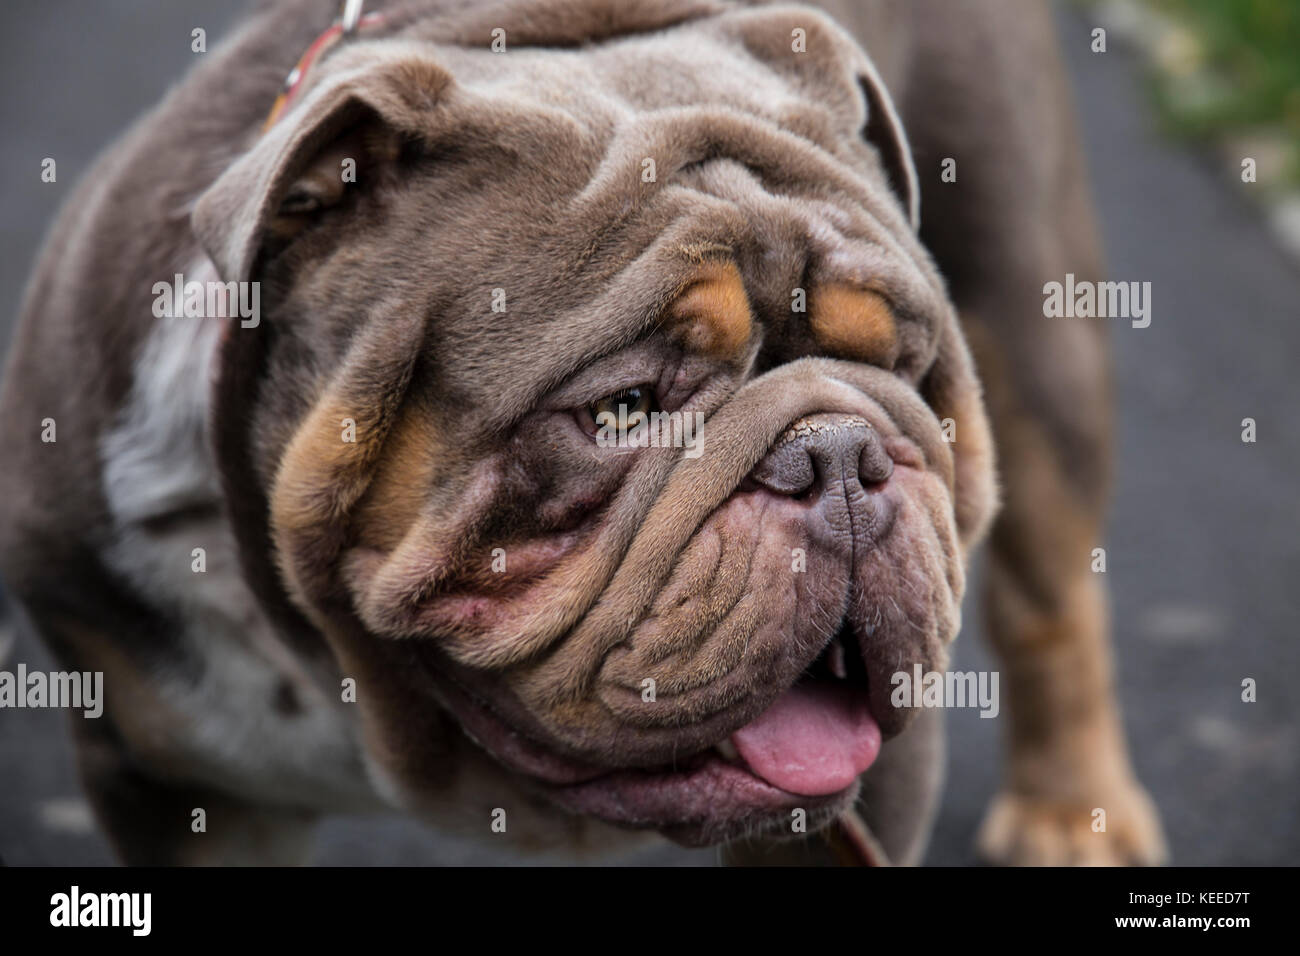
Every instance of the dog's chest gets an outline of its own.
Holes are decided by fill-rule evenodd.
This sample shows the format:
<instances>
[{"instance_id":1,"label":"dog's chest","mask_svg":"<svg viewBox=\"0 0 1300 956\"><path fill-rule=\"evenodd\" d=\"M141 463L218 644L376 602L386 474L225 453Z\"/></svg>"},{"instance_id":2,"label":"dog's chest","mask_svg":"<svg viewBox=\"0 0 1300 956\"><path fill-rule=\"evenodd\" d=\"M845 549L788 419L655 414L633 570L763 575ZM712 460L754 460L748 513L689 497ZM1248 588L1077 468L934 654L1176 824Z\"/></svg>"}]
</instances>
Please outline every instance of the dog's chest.
<instances>
[{"instance_id":1,"label":"dog's chest","mask_svg":"<svg viewBox=\"0 0 1300 956\"><path fill-rule=\"evenodd\" d=\"M363 763L352 712L329 676L291 654L277 638L240 574L234 537L222 513L219 484L207 434L213 364L225 319L159 318L137 360L129 399L101 443L105 494L114 523L103 558L149 604L180 624L168 647L185 667L158 667L149 676L157 701L119 704L139 711L132 719L146 719L153 703L169 718L151 734L161 760L185 765L202 778L260 799L291 800L353 808L377 802ZM185 278L201 281L214 275L210 263L197 263Z\"/></svg>"}]
</instances>

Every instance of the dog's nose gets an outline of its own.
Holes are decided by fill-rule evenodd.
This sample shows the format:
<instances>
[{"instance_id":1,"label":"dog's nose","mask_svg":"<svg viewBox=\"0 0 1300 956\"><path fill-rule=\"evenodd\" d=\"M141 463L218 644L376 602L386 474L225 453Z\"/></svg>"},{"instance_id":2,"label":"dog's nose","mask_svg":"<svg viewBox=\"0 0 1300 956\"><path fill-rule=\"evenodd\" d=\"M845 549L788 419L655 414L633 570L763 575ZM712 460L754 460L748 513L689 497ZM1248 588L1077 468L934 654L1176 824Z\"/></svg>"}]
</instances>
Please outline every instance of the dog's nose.
<instances>
[{"instance_id":1,"label":"dog's nose","mask_svg":"<svg viewBox=\"0 0 1300 956\"><path fill-rule=\"evenodd\" d=\"M889 479L893 471L893 461L885 450L879 435L866 418L845 414L819 414L798 419L780 437L768 455L757 464L749 476L752 481L775 493L795 497L826 490L829 486L842 487L846 495L852 495L859 489L870 491Z\"/></svg>"}]
</instances>

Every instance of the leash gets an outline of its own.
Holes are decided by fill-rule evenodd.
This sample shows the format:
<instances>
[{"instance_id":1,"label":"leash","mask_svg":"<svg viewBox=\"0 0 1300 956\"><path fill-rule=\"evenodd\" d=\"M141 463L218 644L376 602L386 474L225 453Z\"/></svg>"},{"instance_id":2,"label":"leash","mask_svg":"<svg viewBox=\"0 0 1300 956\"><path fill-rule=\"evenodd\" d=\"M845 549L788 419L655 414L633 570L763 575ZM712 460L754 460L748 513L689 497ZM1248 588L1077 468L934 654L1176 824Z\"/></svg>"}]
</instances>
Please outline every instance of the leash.
<instances>
[{"instance_id":1,"label":"leash","mask_svg":"<svg viewBox=\"0 0 1300 956\"><path fill-rule=\"evenodd\" d=\"M339 18L313 41L297 62L286 78L284 84L263 124L263 133L275 124L299 92L309 71L326 53L342 40L351 38L363 31L385 23L385 16L380 13L363 14L364 0L344 0Z\"/></svg>"},{"instance_id":2,"label":"leash","mask_svg":"<svg viewBox=\"0 0 1300 956\"><path fill-rule=\"evenodd\" d=\"M841 866L887 867L893 865L884 850L856 809L851 808L823 832L823 838Z\"/></svg>"}]
</instances>

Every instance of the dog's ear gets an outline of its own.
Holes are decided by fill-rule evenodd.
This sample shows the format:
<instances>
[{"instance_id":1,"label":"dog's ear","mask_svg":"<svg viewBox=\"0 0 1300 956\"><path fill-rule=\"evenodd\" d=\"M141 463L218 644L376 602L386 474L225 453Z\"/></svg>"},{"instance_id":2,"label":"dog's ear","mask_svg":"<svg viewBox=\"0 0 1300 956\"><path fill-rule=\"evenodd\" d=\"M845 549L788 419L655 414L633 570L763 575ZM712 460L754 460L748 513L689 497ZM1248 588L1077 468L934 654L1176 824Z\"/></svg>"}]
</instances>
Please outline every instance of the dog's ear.
<instances>
[{"instance_id":1,"label":"dog's ear","mask_svg":"<svg viewBox=\"0 0 1300 956\"><path fill-rule=\"evenodd\" d=\"M864 139L877 149L885 173L894 192L898 195L914 231L919 229L920 198L917 174L902 123L891 99L873 64L865 60L858 66L858 81L867 102L867 116L862 132Z\"/></svg>"},{"instance_id":2,"label":"dog's ear","mask_svg":"<svg viewBox=\"0 0 1300 956\"><path fill-rule=\"evenodd\" d=\"M195 233L225 281L256 282L260 258L316 219L330 216L395 172L390 162L394 148L435 139L451 82L447 73L417 50L397 44L368 44L336 53L330 65L338 68L283 114L199 199L191 216ZM290 598L276 560L276 547L268 521L271 512L266 473L275 471L274 453L258 445L254 426L275 386L270 376L270 351L277 340L273 321L249 327L228 326L221 343L211 401L214 454L246 581L283 634L304 653L319 652L319 636ZM343 495L365 485L361 475L381 445L418 348L421 317L416 313L366 327L342 367L355 367L367 386L362 392L342 371L320 384L327 397L356 396L347 405L362 441L341 444L334 429L333 457L321 460L322 469L336 464L352 481L328 475ZM344 177L344 159L356 159L355 183ZM322 533L334 531L334 525L322 522Z\"/></svg>"},{"instance_id":3,"label":"dog's ear","mask_svg":"<svg viewBox=\"0 0 1300 956\"><path fill-rule=\"evenodd\" d=\"M226 281L249 281L265 246L288 240L318 217L347 199L349 191L369 188L398 155L404 143L419 139L431 130L431 113L451 82L448 74L436 64L412 52L369 52L351 58L347 68L334 73L287 112L198 199L192 215L192 226L203 248Z\"/></svg>"}]
</instances>

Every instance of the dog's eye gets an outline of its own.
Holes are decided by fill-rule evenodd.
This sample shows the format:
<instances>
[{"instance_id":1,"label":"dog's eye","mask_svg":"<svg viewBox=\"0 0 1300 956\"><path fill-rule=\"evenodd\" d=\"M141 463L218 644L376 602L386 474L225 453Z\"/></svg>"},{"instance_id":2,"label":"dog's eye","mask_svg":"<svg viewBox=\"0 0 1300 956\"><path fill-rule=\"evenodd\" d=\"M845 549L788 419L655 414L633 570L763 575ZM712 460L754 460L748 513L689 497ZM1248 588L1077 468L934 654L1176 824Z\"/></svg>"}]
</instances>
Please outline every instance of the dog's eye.
<instances>
[{"instance_id":1,"label":"dog's eye","mask_svg":"<svg viewBox=\"0 0 1300 956\"><path fill-rule=\"evenodd\" d=\"M323 207L319 197L303 191L291 191L280 204L279 215L301 215L315 212Z\"/></svg>"},{"instance_id":2,"label":"dog's eye","mask_svg":"<svg viewBox=\"0 0 1300 956\"><path fill-rule=\"evenodd\" d=\"M634 413L649 414L657 408L652 389L648 386L637 386L616 392L597 400L588 406L588 410L594 420L599 422L601 414L610 414L625 420Z\"/></svg>"},{"instance_id":3,"label":"dog's eye","mask_svg":"<svg viewBox=\"0 0 1300 956\"><path fill-rule=\"evenodd\" d=\"M610 429L621 435L633 432L647 421L648 416L659 409L652 386L641 385L614 392L585 406L587 422L596 429Z\"/></svg>"}]
</instances>

